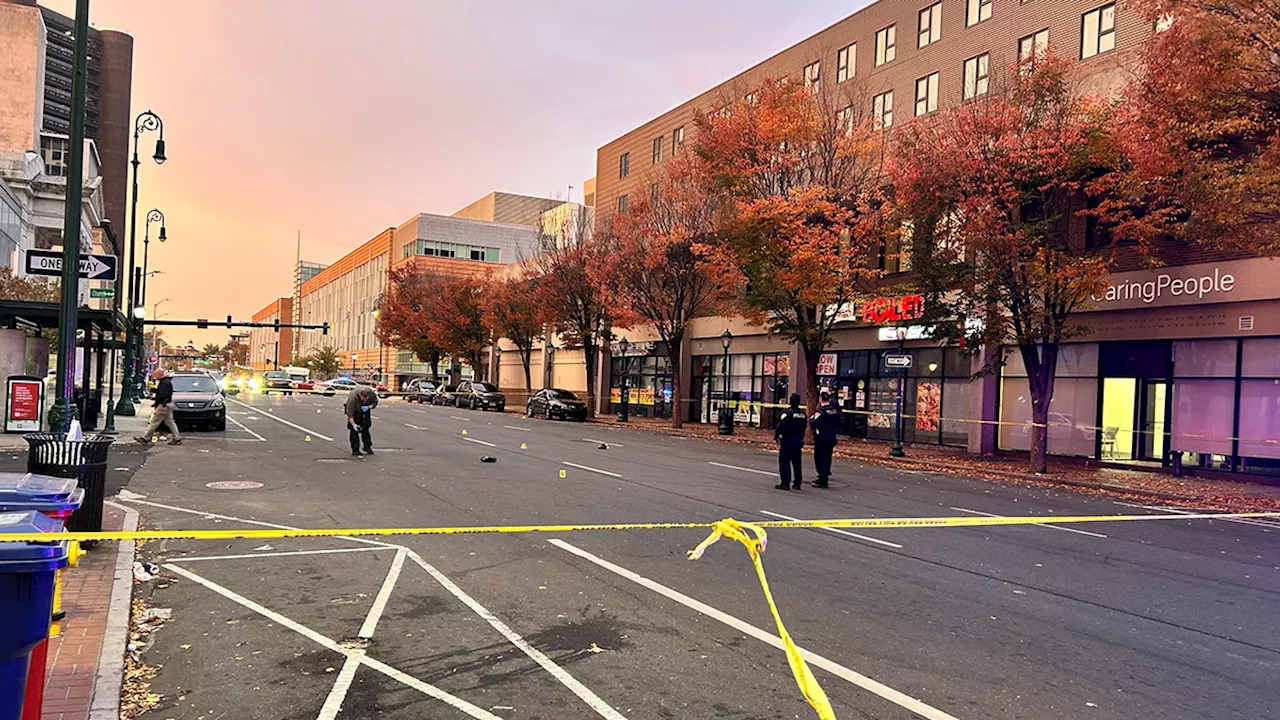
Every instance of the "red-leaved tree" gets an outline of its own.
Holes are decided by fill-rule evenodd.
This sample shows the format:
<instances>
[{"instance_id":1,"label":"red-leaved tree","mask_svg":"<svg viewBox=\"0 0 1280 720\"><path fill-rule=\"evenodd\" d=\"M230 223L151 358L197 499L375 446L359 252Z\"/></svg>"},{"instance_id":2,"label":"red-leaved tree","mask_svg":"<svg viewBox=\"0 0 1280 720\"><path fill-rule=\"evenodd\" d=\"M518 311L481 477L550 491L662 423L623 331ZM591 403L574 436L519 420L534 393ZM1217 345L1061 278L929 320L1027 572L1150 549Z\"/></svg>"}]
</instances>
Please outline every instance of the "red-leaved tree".
<instances>
[{"instance_id":1,"label":"red-leaved tree","mask_svg":"<svg viewBox=\"0 0 1280 720\"><path fill-rule=\"evenodd\" d=\"M399 349L412 351L419 361L431 365L433 379L439 381L439 364L444 352L440 345L431 338L428 317L444 278L413 271L409 266L390 271L390 291L384 295L380 304L375 331L376 336L380 343Z\"/></svg>"},{"instance_id":2,"label":"red-leaved tree","mask_svg":"<svg viewBox=\"0 0 1280 720\"><path fill-rule=\"evenodd\" d=\"M538 296L539 277L527 277L493 280L484 290L484 319L494 336L508 339L516 346L522 365L527 391L531 391L531 360L533 347L536 341L542 337L545 325L545 314Z\"/></svg>"},{"instance_id":3,"label":"red-leaved tree","mask_svg":"<svg viewBox=\"0 0 1280 720\"><path fill-rule=\"evenodd\" d=\"M1086 251L1083 239L1069 236L1069 220L1085 211L1086 201L1120 163L1108 104L1074 94L1068 75L1069 63L1045 55L1010 76L1010 86L974 102L955 107L933 122L913 124L900 135L891 168L898 207L910 237L908 255L918 286L927 297L928 320L937 323L936 337L962 342L968 348L1016 345L1027 372L1032 418L1030 471L1042 472L1046 469L1047 427L1060 343L1084 330L1071 319L1105 283L1111 261L1108 252Z\"/></svg>"},{"instance_id":4,"label":"red-leaved tree","mask_svg":"<svg viewBox=\"0 0 1280 720\"><path fill-rule=\"evenodd\" d=\"M426 314L427 338L451 356L465 360L472 369L474 378L481 379L484 374L484 350L491 342L492 336L484 321L484 295L487 279L472 277L443 278L438 284L435 297L430 300Z\"/></svg>"},{"instance_id":5,"label":"red-leaved tree","mask_svg":"<svg viewBox=\"0 0 1280 720\"><path fill-rule=\"evenodd\" d=\"M649 198L638 201L613 220L605 286L614 302L633 318L631 324L642 322L652 326L665 346L672 377L672 427L682 426L683 399L681 351L691 320L718 314L728 308L733 288L706 260L703 248L714 244L719 200L703 186L696 161L689 153L679 153L666 164Z\"/></svg>"}]
</instances>

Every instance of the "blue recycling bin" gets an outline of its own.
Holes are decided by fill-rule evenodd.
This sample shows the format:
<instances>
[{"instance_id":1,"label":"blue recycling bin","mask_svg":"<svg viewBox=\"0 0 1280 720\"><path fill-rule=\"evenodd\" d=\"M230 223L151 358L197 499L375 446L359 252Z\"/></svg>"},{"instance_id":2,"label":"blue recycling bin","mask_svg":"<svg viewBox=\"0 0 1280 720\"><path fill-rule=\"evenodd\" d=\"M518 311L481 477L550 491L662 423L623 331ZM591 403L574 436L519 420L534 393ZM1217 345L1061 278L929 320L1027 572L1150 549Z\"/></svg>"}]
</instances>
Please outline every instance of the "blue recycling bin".
<instances>
[{"instance_id":1,"label":"blue recycling bin","mask_svg":"<svg viewBox=\"0 0 1280 720\"><path fill-rule=\"evenodd\" d=\"M85 491L79 487L76 478L65 478L25 473L0 473L0 512L36 511L64 522L83 502Z\"/></svg>"},{"instance_id":2,"label":"blue recycling bin","mask_svg":"<svg viewBox=\"0 0 1280 720\"><path fill-rule=\"evenodd\" d=\"M31 652L48 635L52 607L56 572L67 564L67 543L53 540L63 531L61 521L34 511L0 513L0 533L49 533L51 542L0 543L0 607L4 608L4 618L0 625L0 720L19 720L22 714Z\"/></svg>"}]
</instances>

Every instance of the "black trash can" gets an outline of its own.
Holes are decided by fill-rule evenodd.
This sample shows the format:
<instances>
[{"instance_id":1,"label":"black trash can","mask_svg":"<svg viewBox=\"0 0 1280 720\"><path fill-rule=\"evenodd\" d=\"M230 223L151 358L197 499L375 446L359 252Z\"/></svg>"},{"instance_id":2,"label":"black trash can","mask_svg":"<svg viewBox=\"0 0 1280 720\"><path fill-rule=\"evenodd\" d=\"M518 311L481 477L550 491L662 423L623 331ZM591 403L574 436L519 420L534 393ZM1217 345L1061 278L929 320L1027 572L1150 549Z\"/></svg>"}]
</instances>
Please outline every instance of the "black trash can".
<instances>
[{"instance_id":1,"label":"black trash can","mask_svg":"<svg viewBox=\"0 0 1280 720\"><path fill-rule=\"evenodd\" d=\"M77 486L85 490L83 503L67 520L66 527L69 532L96 532L102 530L105 484L109 450L115 438L101 435L86 436L84 440L67 440L58 435L47 433L32 433L23 436L29 444L27 471L31 473L67 478L77 478Z\"/></svg>"}]
</instances>

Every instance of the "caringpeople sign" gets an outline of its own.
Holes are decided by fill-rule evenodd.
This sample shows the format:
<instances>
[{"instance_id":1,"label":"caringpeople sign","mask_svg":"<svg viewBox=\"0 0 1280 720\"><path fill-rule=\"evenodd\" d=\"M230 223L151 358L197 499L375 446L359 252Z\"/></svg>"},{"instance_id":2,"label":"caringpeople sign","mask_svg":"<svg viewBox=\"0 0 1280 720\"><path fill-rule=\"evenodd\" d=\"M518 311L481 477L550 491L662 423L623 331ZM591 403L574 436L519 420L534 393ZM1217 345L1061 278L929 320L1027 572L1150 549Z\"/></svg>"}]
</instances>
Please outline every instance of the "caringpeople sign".
<instances>
[{"instance_id":1,"label":"caringpeople sign","mask_svg":"<svg viewBox=\"0 0 1280 720\"><path fill-rule=\"evenodd\" d=\"M1184 266L1113 274L1104 290L1090 297L1092 306L1084 309L1095 311L1208 304L1267 299L1280 297L1280 291L1272 280L1280 269L1280 262L1273 258L1260 258L1246 260Z\"/></svg>"}]
</instances>

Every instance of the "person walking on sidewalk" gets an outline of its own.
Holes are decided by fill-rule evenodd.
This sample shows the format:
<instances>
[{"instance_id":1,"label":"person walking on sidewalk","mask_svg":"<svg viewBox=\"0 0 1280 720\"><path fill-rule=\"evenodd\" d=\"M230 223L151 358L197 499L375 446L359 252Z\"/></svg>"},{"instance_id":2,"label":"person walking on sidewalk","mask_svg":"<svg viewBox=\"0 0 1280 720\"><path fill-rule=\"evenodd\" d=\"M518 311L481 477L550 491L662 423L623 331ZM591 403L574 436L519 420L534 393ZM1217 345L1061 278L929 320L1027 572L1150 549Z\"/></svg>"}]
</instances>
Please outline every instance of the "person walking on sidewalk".
<instances>
[{"instance_id":1,"label":"person walking on sidewalk","mask_svg":"<svg viewBox=\"0 0 1280 720\"><path fill-rule=\"evenodd\" d=\"M143 436L136 437L135 440L140 443L150 443L162 423L167 427L171 436L169 445L180 445L182 441L181 435L173 413L173 391L172 382L163 368L157 368L152 376L156 379L157 384L153 397L153 408L151 418Z\"/></svg>"},{"instance_id":2,"label":"person walking on sidewalk","mask_svg":"<svg viewBox=\"0 0 1280 720\"><path fill-rule=\"evenodd\" d=\"M801 489L802 479L802 452L807 425L805 414L800 407L801 397L797 394L791 394L788 408L779 416L775 430L775 440L779 445L779 464L780 484L775 487L782 490Z\"/></svg>"},{"instance_id":3,"label":"person walking on sidewalk","mask_svg":"<svg viewBox=\"0 0 1280 720\"><path fill-rule=\"evenodd\" d=\"M361 456L361 443L365 454L373 455L370 427L372 420L371 414L372 410L379 402L375 388L361 385L352 390L349 394L345 404L345 408L351 448L353 456Z\"/></svg>"},{"instance_id":4,"label":"person walking on sidewalk","mask_svg":"<svg viewBox=\"0 0 1280 720\"><path fill-rule=\"evenodd\" d=\"M838 432L842 424L842 411L831 393L824 391L821 395L822 404L809 421L814 435L814 459L817 478L812 485L817 488L827 488L831 473L832 457L834 449L838 441Z\"/></svg>"}]
</instances>

